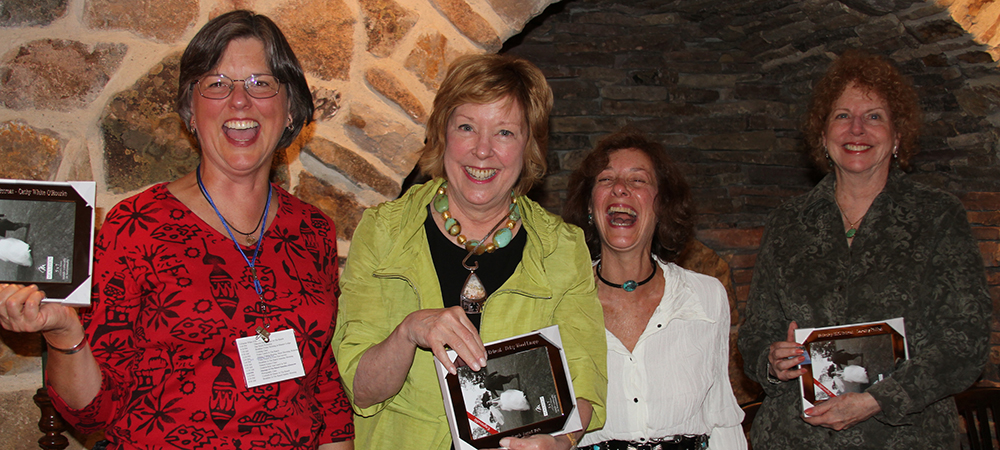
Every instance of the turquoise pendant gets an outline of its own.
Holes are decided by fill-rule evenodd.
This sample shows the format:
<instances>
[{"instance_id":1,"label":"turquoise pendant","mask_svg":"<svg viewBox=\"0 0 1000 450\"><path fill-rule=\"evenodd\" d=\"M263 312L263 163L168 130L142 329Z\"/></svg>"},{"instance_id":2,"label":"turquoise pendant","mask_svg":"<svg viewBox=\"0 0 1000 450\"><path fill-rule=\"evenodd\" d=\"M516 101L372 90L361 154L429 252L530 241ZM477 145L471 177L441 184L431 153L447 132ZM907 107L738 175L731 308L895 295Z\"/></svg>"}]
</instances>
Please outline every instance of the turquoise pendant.
<instances>
[{"instance_id":1,"label":"turquoise pendant","mask_svg":"<svg viewBox=\"0 0 1000 450\"><path fill-rule=\"evenodd\" d=\"M638 283L636 281L632 280L628 280L622 284L622 289L626 291L627 292L632 292L638 287Z\"/></svg>"},{"instance_id":2,"label":"turquoise pendant","mask_svg":"<svg viewBox=\"0 0 1000 450\"><path fill-rule=\"evenodd\" d=\"M847 239L848 238L853 238L855 235L857 231L857 229L855 228L850 228L845 234Z\"/></svg>"}]
</instances>

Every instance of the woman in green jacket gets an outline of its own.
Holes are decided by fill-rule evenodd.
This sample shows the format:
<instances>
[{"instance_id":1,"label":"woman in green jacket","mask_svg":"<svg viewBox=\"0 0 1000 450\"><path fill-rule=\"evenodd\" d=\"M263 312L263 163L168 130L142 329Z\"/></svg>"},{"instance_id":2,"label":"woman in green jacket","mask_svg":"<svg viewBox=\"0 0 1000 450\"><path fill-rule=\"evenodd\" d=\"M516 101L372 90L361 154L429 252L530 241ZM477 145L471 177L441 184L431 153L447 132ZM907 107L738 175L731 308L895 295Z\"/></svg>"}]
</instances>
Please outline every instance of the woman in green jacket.
<instances>
[{"instance_id":1,"label":"woman in green jacket","mask_svg":"<svg viewBox=\"0 0 1000 450\"><path fill-rule=\"evenodd\" d=\"M433 361L436 355L452 374L457 369L446 356L446 347L454 350L475 372L488 365L484 343L558 324L584 429L603 426L606 375L602 309L597 299L588 251L581 231L549 213L523 195L545 175L548 116L553 97L541 71L526 61L496 54L461 58L452 66L435 100L420 161L421 171L434 179L407 192L403 197L366 211L353 239L341 285L340 310L333 344L347 391L359 416L355 422L358 448L394 448L447 449L452 441ZM582 432L554 436L542 434L524 438L504 437L500 445L513 449L564 449L574 447Z\"/></svg>"}]
</instances>

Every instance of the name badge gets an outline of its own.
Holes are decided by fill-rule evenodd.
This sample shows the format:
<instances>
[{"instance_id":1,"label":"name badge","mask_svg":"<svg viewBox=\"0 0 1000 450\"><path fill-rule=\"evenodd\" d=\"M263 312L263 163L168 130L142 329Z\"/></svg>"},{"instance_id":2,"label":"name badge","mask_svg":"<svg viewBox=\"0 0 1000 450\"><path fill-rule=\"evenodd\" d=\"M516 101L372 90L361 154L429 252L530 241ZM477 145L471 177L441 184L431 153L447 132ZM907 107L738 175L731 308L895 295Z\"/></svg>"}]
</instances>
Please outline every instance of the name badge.
<instances>
[{"instance_id":1,"label":"name badge","mask_svg":"<svg viewBox=\"0 0 1000 450\"><path fill-rule=\"evenodd\" d=\"M298 349L295 338L294 330L290 329L270 333L268 343L256 335L235 339L243 370L244 378L247 388L294 379L305 375L303 364Z\"/></svg>"}]
</instances>

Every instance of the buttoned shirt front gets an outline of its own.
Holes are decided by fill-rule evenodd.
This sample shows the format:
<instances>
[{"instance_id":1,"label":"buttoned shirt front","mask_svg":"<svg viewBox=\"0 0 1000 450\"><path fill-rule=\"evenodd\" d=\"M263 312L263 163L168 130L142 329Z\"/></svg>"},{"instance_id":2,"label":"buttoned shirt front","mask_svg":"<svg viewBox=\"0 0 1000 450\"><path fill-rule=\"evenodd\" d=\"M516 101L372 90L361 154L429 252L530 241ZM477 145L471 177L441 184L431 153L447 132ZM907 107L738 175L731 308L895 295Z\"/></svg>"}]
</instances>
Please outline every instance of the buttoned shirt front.
<instances>
[{"instance_id":1,"label":"buttoned shirt front","mask_svg":"<svg viewBox=\"0 0 1000 450\"><path fill-rule=\"evenodd\" d=\"M614 334L605 330L608 343L608 379L607 418L604 428L587 434L581 441L582 446L613 439L641 442L656 438L678 435L709 434L711 449L746 449L746 444L741 425L743 414L732 391L728 376L729 335L730 311L725 289L717 279L684 269L672 263L658 263L662 269L665 285L662 297L631 353Z\"/></svg>"}]
</instances>

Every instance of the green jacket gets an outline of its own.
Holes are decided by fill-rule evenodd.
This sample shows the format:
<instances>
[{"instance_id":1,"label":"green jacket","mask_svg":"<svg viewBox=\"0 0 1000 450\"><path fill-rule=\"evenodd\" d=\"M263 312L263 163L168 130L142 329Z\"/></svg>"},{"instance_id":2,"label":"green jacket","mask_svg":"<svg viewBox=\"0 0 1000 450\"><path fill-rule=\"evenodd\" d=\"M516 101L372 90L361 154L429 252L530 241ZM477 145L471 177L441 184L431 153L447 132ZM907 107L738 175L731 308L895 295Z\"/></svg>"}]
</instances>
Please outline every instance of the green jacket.
<instances>
[{"instance_id":1,"label":"green jacket","mask_svg":"<svg viewBox=\"0 0 1000 450\"><path fill-rule=\"evenodd\" d=\"M576 395L589 401L595 410L588 429L600 428L604 424L607 377L603 314L596 293L589 255L582 231L548 212L536 203L522 196L517 200L522 207L522 231L528 235L522 259L513 275L488 298L481 325L481 340L489 342L532 331L558 323ZM341 293L333 346L346 390L353 403L353 384L360 359L368 349L386 339L408 314L419 309L443 308L440 289L423 224L427 216L427 207L443 180L436 179L410 190L401 198L366 210L354 236L341 282ZM447 449L452 443L431 351L418 349L406 380L398 393L385 401L367 408L355 407L356 445L358 449Z\"/></svg>"}]
</instances>

